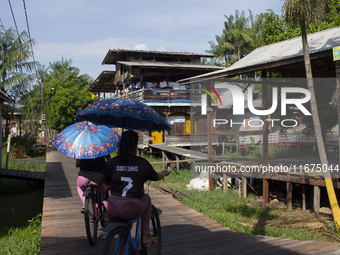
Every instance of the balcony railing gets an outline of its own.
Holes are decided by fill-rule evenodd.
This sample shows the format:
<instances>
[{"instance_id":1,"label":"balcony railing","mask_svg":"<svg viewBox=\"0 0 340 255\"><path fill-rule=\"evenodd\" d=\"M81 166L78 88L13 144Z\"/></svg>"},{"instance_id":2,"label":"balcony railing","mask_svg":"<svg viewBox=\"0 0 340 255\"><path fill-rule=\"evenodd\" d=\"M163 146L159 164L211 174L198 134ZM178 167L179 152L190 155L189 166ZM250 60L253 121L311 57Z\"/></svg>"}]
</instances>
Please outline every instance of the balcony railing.
<instances>
[{"instance_id":1,"label":"balcony railing","mask_svg":"<svg viewBox=\"0 0 340 255\"><path fill-rule=\"evenodd\" d=\"M200 102L200 97L196 90L181 90L159 89L149 89L144 88L128 93L128 98L136 101L140 101L149 104L147 103L158 104L156 103L163 104L185 104L196 103ZM117 96L119 98L125 98L126 94Z\"/></svg>"}]
</instances>

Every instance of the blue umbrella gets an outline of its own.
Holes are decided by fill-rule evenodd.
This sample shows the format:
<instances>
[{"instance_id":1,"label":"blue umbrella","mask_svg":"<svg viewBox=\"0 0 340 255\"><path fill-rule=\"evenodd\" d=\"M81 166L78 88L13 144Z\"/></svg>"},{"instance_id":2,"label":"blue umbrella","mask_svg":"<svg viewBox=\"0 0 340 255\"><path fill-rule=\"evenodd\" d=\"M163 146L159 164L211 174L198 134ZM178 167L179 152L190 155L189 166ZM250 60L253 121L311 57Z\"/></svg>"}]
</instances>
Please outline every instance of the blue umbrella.
<instances>
[{"instance_id":1,"label":"blue umbrella","mask_svg":"<svg viewBox=\"0 0 340 255\"><path fill-rule=\"evenodd\" d=\"M79 122L67 127L56 136L54 141L54 145L58 151L68 156L81 159L96 158L101 157L107 155L116 149L120 139L120 137L117 132L110 128L104 125L95 125L90 122Z\"/></svg>"},{"instance_id":2,"label":"blue umbrella","mask_svg":"<svg viewBox=\"0 0 340 255\"><path fill-rule=\"evenodd\" d=\"M169 130L170 128L169 124L162 118L162 116L151 107L143 103L132 100L119 98L113 99L105 99L97 102L93 104L81 111L76 115L76 120L87 120L92 122L96 124L100 124L115 127L120 127L125 129L145 131L154 131Z\"/></svg>"}]
</instances>

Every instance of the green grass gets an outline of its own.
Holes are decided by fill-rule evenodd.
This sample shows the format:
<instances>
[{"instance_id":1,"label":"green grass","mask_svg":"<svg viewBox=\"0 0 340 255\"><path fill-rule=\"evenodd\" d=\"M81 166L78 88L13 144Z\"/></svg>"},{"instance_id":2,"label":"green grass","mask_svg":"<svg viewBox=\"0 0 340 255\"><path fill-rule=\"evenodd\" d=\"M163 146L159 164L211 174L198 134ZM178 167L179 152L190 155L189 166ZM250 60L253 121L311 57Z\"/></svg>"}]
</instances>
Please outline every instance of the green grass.
<instances>
[{"instance_id":1,"label":"green grass","mask_svg":"<svg viewBox=\"0 0 340 255\"><path fill-rule=\"evenodd\" d=\"M41 217L43 201L43 189L36 187L33 182L27 181L9 179L3 178L0 182L0 202L1 206L0 229L0 255L7 254L39 254L40 246ZM39 170L43 170L45 163L35 164ZM25 167L22 163L17 165L19 169L24 170ZM26 169L29 170L31 166Z\"/></svg>"},{"instance_id":2,"label":"green grass","mask_svg":"<svg viewBox=\"0 0 340 255\"><path fill-rule=\"evenodd\" d=\"M294 211L289 213L284 210L286 216L282 216L280 209L268 208L253 204L247 200L239 200L237 192L231 189L225 194L222 189L215 189L212 191L187 190L186 186L191 180L189 170L173 171L173 176L166 177L164 182L160 182L160 184L179 191L190 194L190 196L179 199L182 203L188 206L228 228L238 231L252 234L285 238L290 238L298 240L310 240L331 241L328 237L322 236L319 232L304 228L300 225L290 224L298 217L307 217L301 216L299 211Z\"/></svg>"},{"instance_id":3,"label":"green grass","mask_svg":"<svg viewBox=\"0 0 340 255\"><path fill-rule=\"evenodd\" d=\"M23 255L21 254L30 255L34 255L39 254L40 248L40 244L41 236L40 238L41 226L41 215L36 216L36 217L29 221L28 227L11 229L8 234L0 239L0 248L1 246L0 254L3 255Z\"/></svg>"},{"instance_id":4,"label":"green grass","mask_svg":"<svg viewBox=\"0 0 340 255\"><path fill-rule=\"evenodd\" d=\"M9 158L8 165L8 169L15 170L21 170L39 172L45 172L46 167L46 163L44 162L40 162L34 159L26 161L13 159L10 156ZM2 168L5 169L6 167L6 155L3 155L2 160Z\"/></svg>"}]
</instances>

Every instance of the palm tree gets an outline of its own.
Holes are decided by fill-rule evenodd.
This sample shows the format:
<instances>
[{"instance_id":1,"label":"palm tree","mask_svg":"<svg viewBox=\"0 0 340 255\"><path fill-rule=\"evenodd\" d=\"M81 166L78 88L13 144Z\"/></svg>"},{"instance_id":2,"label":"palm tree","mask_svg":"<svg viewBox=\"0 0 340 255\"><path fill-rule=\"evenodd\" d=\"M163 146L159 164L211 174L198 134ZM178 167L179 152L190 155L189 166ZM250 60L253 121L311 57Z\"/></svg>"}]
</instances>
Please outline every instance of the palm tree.
<instances>
[{"instance_id":1,"label":"palm tree","mask_svg":"<svg viewBox=\"0 0 340 255\"><path fill-rule=\"evenodd\" d=\"M21 89L23 84L23 80L27 80L29 75L23 72L27 71L31 72L34 66L34 62L28 62L28 60L31 56L32 53L30 49L30 41L26 32L23 32L19 35L17 35L16 31L12 29L4 30L3 27L0 27L0 90L5 93L9 92L9 89L15 89L17 94L17 89Z\"/></svg>"},{"instance_id":2,"label":"palm tree","mask_svg":"<svg viewBox=\"0 0 340 255\"><path fill-rule=\"evenodd\" d=\"M10 110L8 113L10 117L10 122L14 115L14 111L17 101L25 95L28 87L33 80L31 73L35 63L28 61L32 54L30 47L30 43L34 44L34 41L29 39L29 37L25 31L18 35L17 31L10 29L6 30L0 25L0 91L12 98Z\"/></svg>"},{"instance_id":3,"label":"palm tree","mask_svg":"<svg viewBox=\"0 0 340 255\"><path fill-rule=\"evenodd\" d=\"M72 60L66 60L62 57L62 61L56 61L52 63L49 64L50 74L49 76L50 80L60 80L58 81L64 82L77 78L80 72L79 68L73 67L72 64Z\"/></svg>"},{"instance_id":4,"label":"palm tree","mask_svg":"<svg viewBox=\"0 0 340 255\"><path fill-rule=\"evenodd\" d=\"M217 61L214 62L220 62L220 61L224 62L227 67L229 66L229 63L230 57L234 49L234 47L231 42L226 41L224 37L216 35L215 37L217 44L214 43L216 42L210 41L209 42L210 46L210 50L206 50L206 52L213 55L217 57Z\"/></svg>"},{"instance_id":5,"label":"palm tree","mask_svg":"<svg viewBox=\"0 0 340 255\"><path fill-rule=\"evenodd\" d=\"M235 16L231 15L226 17L227 21L225 21L225 27L223 30L223 36L225 41L230 43L233 45L234 53L237 57L237 60L241 60L242 56L249 52L253 50L253 43L254 41L251 34L251 28L249 28L249 18L245 18L245 14L244 10L240 15L238 10L235 10Z\"/></svg>"},{"instance_id":6,"label":"palm tree","mask_svg":"<svg viewBox=\"0 0 340 255\"><path fill-rule=\"evenodd\" d=\"M317 144L320 158L322 166L326 165L328 170L328 161L324 144L318 112L314 89L314 85L311 66L308 44L307 38L306 25L322 21L325 14L325 0L284 0L282 11L283 16L288 25L299 25L301 30L303 50L308 90L311 92L311 108ZM340 222L340 212L338 203L335 194L333 185L330 174L327 170L324 175L327 191L333 214L334 220L336 223Z\"/></svg>"},{"instance_id":7,"label":"palm tree","mask_svg":"<svg viewBox=\"0 0 340 255\"><path fill-rule=\"evenodd\" d=\"M235 16L233 15L228 16L224 15L227 20L224 23L224 28L221 36L215 35L216 43L212 41L209 42L210 46L210 50L205 51L218 57L218 61L224 60L227 67L231 64L241 59L245 55L250 52L254 49L254 42L256 38L250 26L250 19L253 19L251 12L250 13L250 17L246 18L244 10L241 13L237 10L235 10Z\"/></svg>"}]
</instances>

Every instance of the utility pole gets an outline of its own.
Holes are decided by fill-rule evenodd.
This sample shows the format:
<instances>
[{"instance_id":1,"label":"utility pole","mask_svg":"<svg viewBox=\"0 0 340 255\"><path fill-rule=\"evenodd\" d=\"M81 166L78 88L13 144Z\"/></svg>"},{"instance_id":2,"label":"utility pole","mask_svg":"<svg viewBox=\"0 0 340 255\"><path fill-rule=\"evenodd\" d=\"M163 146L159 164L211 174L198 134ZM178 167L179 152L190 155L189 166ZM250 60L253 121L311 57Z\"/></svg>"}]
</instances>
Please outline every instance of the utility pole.
<instances>
[{"instance_id":1,"label":"utility pole","mask_svg":"<svg viewBox=\"0 0 340 255\"><path fill-rule=\"evenodd\" d=\"M45 120L44 111L44 85L42 81L41 84L41 118L42 126L41 141L43 146L44 144L44 132L45 134L44 125Z\"/></svg>"}]
</instances>

